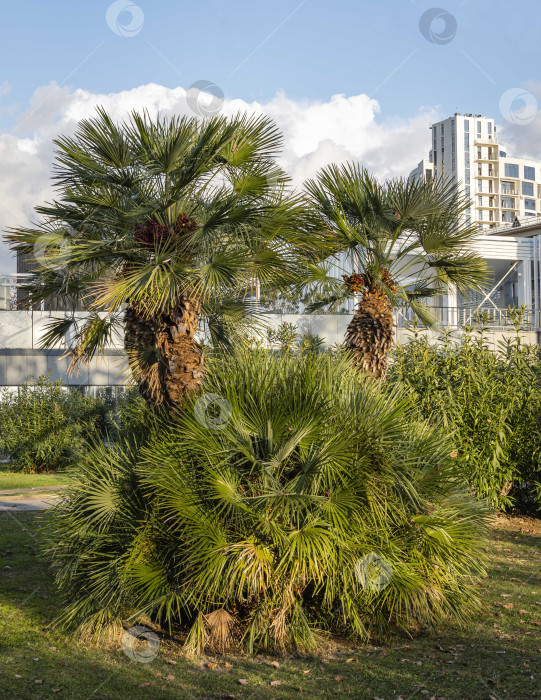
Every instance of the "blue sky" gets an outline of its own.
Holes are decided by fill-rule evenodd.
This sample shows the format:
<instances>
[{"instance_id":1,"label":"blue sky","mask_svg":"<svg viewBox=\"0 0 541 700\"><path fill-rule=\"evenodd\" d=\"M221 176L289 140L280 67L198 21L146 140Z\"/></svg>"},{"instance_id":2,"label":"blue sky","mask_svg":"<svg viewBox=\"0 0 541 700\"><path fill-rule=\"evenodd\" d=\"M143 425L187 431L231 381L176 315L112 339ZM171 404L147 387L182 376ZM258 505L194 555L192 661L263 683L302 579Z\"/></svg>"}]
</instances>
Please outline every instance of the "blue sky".
<instances>
[{"instance_id":1,"label":"blue sky","mask_svg":"<svg viewBox=\"0 0 541 700\"><path fill-rule=\"evenodd\" d=\"M283 132L285 145L280 164L290 173L296 187L330 162L358 161L381 178L407 175L429 151L429 123L459 111L495 116L501 139L510 153L541 158L541 112L534 110L534 119L506 121L500 111L500 98L517 87L529 92L530 105L541 106L541 43L540 0L441 0L443 7L434 9L434 0L167 0L78 0L3 0L0 29L0 228L27 225L36 205L51 199L52 141L60 133L72 133L79 119L92 115L97 105L102 105L118 120L133 108L194 116L186 92L198 80L216 84L226 97L220 109L226 116L240 110L269 114ZM13 271L14 263L5 244L0 241L0 273Z\"/></svg>"},{"instance_id":2,"label":"blue sky","mask_svg":"<svg viewBox=\"0 0 541 700\"><path fill-rule=\"evenodd\" d=\"M505 90L537 77L541 47L540 0L443 0L443 8L455 16L458 30L451 43L440 45L428 42L419 31L419 17L434 4L434 0L307 0L301 4L296 0L182 0L141 0L137 3L145 15L143 27L135 37L126 38L112 33L104 18L109 2L62 0L3 2L0 35L1 80L13 86L10 93L1 97L0 106L23 111L34 89L51 81L96 92L115 92L153 81L172 88L208 78L220 86L228 97L265 101L281 89L293 98L327 99L335 93L375 95L385 115L407 115L424 105L440 106L443 112L468 111L496 114L500 96ZM0 128L8 129L13 115L3 110ZM283 22L271 37L267 36Z\"/></svg>"}]
</instances>

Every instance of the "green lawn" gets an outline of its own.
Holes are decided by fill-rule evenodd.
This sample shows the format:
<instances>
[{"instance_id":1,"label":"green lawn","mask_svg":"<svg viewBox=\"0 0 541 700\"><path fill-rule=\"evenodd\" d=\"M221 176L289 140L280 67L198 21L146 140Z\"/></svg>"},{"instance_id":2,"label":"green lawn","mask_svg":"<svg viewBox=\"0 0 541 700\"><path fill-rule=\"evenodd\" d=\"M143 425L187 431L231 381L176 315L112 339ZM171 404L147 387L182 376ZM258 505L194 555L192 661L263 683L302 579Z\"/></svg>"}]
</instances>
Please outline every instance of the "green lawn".
<instances>
[{"instance_id":1,"label":"green lawn","mask_svg":"<svg viewBox=\"0 0 541 700\"><path fill-rule=\"evenodd\" d=\"M336 645L323 657L278 659L279 668L272 667L270 658L208 658L191 661L182 658L177 647L163 640L157 658L149 664L131 661L121 650L79 646L48 627L58 609L54 590L46 566L38 559L41 515L32 513L0 515L0 698L46 698L95 699L252 698L381 698L388 700L419 698L525 700L541 697L541 521L504 520L493 530L490 545L492 564L490 575L480 587L485 610L465 631L449 626L438 634L420 636L414 640L398 639L390 646L354 648Z\"/></svg>"},{"instance_id":2,"label":"green lawn","mask_svg":"<svg viewBox=\"0 0 541 700\"><path fill-rule=\"evenodd\" d=\"M14 489L39 488L45 486L51 486L64 485L69 483L71 478L69 473L34 474L25 474L8 468L7 465L0 465L0 491Z\"/></svg>"}]
</instances>

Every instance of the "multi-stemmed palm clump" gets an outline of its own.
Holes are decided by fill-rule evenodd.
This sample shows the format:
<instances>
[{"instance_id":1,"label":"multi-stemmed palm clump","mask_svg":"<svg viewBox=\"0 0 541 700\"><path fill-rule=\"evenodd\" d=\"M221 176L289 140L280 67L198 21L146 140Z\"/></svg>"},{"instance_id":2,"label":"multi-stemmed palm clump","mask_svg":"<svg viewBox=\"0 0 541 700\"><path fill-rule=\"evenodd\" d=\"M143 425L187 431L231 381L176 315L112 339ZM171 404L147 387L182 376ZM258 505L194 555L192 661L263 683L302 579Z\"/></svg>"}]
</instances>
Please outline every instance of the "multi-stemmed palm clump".
<instances>
[{"instance_id":1,"label":"multi-stemmed palm clump","mask_svg":"<svg viewBox=\"0 0 541 700\"><path fill-rule=\"evenodd\" d=\"M465 213L469 203L457 186L444 180L416 181L400 179L381 184L363 169L354 164L324 168L315 180L308 181L307 190L323 219L321 231L335 239L336 256L348 271L341 279L329 275L329 266L313 266L305 283L327 294L325 299L313 306L339 305L347 297L356 296L356 305L354 315L346 334L345 344L361 367L378 377L385 376L393 335L393 311L400 306L409 305L428 325L434 321L423 301L450 288L463 292L479 286L485 279L485 262L469 248L478 230L467 224Z\"/></svg>"},{"instance_id":2,"label":"multi-stemmed palm clump","mask_svg":"<svg viewBox=\"0 0 541 700\"><path fill-rule=\"evenodd\" d=\"M55 171L58 199L35 210L43 217L37 227L15 229L8 236L14 250L30 255L36 263L26 288L31 305L44 299L91 312L85 319L74 316L53 321L43 341L47 347L71 337L70 353L75 363L91 359L122 327L130 368L146 401L152 405L180 403L186 395L199 389L204 373L203 352L195 337L203 314L214 342L226 342L233 329L246 329L251 303L270 286L289 284L300 275L295 252L311 250L310 237L306 234L305 207L301 199L287 193L287 178L274 163L282 138L270 120L260 117L213 118L205 121L183 118L151 120L148 115L134 113L119 126L101 109L96 118L81 121L73 137L58 138Z\"/></svg>"},{"instance_id":3,"label":"multi-stemmed palm clump","mask_svg":"<svg viewBox=\"0 0 541 700\"><path fill-rule=\"evenodd\" d=\"M241 648L251 651L314 648L325 634L333 633L361 640L393 629L436 624L448 618L464 619L475 606L476 576L481 574L485 507L470 494L452 456L453 446L443 431L417 419L411 400L379 383L362 381L348 359L314 354L274 356L263 350L244 350L229 356L210 359L204 390L221 398L219 414L206 415L199 399L192 398L184 410L167 414L142 448L128 439L112 450L100 445L85 455L67 499L54 509L50 545L53 568L64 602L63 623L94 631L149 618L164 630L181 637L189 630L186 642L191 650Z\"/></svg>"}]
</instances>

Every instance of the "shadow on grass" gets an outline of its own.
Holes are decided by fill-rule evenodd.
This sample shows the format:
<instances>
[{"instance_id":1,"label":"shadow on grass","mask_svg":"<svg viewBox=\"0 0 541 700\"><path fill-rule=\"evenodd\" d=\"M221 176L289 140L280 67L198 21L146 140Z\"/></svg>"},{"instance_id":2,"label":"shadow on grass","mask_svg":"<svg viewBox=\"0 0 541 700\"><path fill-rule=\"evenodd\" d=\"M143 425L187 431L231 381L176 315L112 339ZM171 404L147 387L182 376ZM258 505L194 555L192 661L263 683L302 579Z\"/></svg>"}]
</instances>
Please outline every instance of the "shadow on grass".
<instances>
[{"instance_id":1,"label":"shadow on grass","mask_svg":"<svg viewBox=\"0 0 541 700\"><path fill-rule=\"evenodd\" d=\"M268 657L207 657L190 661L180 654L178 646L163 638L158 655L150 664L133 661L120 650L89 646L85 648L49 625L59 611L51 576L39 554L43 514L0 514L0 651L3 661L0 677L0 697L13 698L164 698L330 698L423 698L504 698L516 700L539 699L541 615L539 576L541 560L541 537L505 530L494 530L490 544L491 572L480 590L485 611L465 629L449 627L410 641L398 638L386 647L337 645L324 656L280 658L276 669Z\"/></svg>"}]
</instances>

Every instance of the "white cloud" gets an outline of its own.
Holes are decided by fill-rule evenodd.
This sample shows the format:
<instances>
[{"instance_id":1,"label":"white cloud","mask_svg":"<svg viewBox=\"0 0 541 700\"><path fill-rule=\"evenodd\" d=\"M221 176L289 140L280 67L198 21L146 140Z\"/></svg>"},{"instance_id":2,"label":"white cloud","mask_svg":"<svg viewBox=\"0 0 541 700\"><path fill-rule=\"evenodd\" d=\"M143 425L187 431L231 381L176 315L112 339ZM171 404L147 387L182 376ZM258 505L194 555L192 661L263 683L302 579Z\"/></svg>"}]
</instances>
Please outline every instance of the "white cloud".
<instances>
[{"instance_id":1,"label":"white cloud","mask_svg":"<svg viewBox=\"0 0 541 700\"><path fill-rule=\"evenodd\" d=\"M274 119L284 135L285 141L281 164L291 175L297 186L330 162L358 161L381 178L407 175L420 159L426 156L429 145L428 125L441 116L434 108L423 108L414 116L404 119L382 117L379 102L363 94L354 96L336 95L326 102L290 99L282 92L266 103L248 102L238 99L226 99L221 113L228 115L243 111L267 114ZM51 197L50 170L53 154L53 140L59 133L72 133L78 121L93 114L97 106L103 106L115 119L122 119L129 111L146 108L150 114L184 114L193 116L186 101L186 91L181 87L170 89L153 83L117 93L95 94L79 89L74 91L52 84L36 89L27 111L22 114L13 132L0 134L0 161L2 165L2 177L0 181L0 228L26 224L32 215L33 207ZM15 266L5 245L0 246L0 272L12 271Z\"/></svg>"},{"instance_id":2,"label":"white cloud","mask_svg":"<svg viewBox=\"0 0 541 700\"><path fill-rule=\"evenodd\" d=\"M520 98L510 105L511 115L502 115L501 125L498 130L498 140L500 144L504 144L507 154L511 156L523 156L541 160L541 81L528 81L521 86L524 91L533 95L537 103L537 112L532 120L527 119L525 123L520 123L520 111L524 105ZM516 115L512 114L517 111Z\"/></svg>"}]
</instances>

